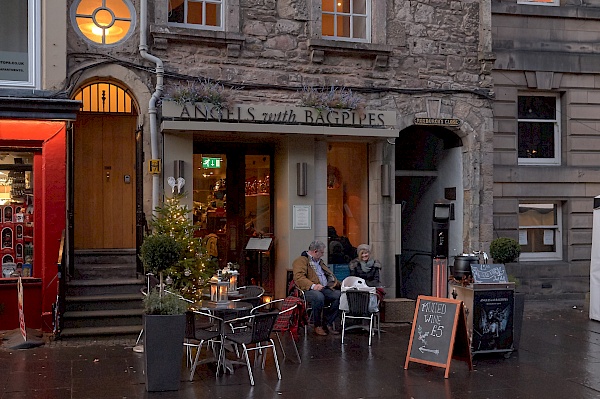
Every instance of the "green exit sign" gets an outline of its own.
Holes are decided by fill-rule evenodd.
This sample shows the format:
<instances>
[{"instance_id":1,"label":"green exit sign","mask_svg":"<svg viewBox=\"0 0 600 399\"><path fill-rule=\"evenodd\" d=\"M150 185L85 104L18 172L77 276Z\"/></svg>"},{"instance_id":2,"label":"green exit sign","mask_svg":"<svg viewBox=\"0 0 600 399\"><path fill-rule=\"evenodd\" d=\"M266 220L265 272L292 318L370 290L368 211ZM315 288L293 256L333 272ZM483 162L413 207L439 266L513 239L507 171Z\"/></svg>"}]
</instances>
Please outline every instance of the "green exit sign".
<instances>
[{"instance_id":1,"label":"green exit sign","mask_svg":"<svg viewBox=\"0 0 600 399\"><path fill-rule=\"evenodd\" d=\"M203 157L202 158L202 164L203 168L209 169L210 168L220 168L221 166L221 158Z\"/></svg>"}]
</instances>

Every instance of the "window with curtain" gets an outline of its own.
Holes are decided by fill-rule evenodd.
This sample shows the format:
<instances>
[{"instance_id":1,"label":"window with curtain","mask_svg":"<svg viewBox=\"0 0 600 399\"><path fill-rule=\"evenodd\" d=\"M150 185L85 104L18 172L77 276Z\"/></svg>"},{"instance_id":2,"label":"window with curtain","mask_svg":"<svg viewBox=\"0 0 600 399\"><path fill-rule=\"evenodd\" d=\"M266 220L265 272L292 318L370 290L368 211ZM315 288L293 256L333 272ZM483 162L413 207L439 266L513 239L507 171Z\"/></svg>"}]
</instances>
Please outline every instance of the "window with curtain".
<instances>
[{"instance_id":1,"label":"window with curtain","mask_svg":"<svg viewBox=\"0 0 600 399\"><path fill-rule=\"evenodd\" d=\"M562 259L561 207L559 203L521 202L519 205L519 242L521 246L521 260L550 259Z\"/></svg>"}]
</instances>

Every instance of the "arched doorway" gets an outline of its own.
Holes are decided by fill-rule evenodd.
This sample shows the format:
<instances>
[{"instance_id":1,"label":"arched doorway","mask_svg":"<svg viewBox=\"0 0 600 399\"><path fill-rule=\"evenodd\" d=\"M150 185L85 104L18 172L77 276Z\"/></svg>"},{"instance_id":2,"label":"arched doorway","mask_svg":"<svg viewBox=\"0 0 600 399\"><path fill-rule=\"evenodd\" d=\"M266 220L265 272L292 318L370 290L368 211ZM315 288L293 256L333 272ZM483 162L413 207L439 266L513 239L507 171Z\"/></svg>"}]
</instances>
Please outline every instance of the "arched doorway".
<instances>
[{"instance_id":1,"label":"arched doorway","mask_svg":"<svg viewBox=\"0 0 600 399\"><path fill-rule=\"evenodd\" d=\"M454 211L449 224L448 247L450 259L449 264L453 263L453 256L463 252L463 231L463 176L462 141L456 133L446 128L438 126L419 126L415 125L402 130L395 142L395 166L396 202L401 205L401 219L402 255L400 259L400 296L414 299L421 294L430 295L432 278L432 257L433 239L432 234L433 204L441 199L451 202Z\"/></svg>"},{"instance_id":2,"label":"arched doorway","mask_svg":"<svg viewBox=\"0 0 600 399\"><path fill-rule=\"evenodd\" d=\"M111 82L94 82L80 88L73 97L83 103L74 126L73 136L74 204L74 249L113 249L136 248L136 124L138 112L137 104L125 88Z\"/></svg>"}]
</instances>

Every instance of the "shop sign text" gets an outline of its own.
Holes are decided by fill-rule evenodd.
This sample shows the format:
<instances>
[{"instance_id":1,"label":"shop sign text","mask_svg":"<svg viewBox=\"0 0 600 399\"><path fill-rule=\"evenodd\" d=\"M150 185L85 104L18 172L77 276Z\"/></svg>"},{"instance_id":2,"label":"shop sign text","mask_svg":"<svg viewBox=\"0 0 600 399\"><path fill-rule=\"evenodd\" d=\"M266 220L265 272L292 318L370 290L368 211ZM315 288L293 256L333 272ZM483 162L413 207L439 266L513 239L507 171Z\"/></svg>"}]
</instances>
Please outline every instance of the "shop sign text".
<instances>
[{"instance_id":1,"label":"shop sign text","mask_svg":"<svg viewBox=\"0 0 600 399\"><path fill-rule=\"evenodd\" d=\"M277 124L315 125L332 126L381 127L396 126L396 113L392 111L371 111L367 110L362 113L350 110L340 110L320 111L314 108L306 107L268 106L237 105L229 109L220 109L209 104L201 103L179 105L169 101L163 102L162 111L163 118L176 118L189 120L210 121L262 123Z\"/></svg>"}]
</instances>

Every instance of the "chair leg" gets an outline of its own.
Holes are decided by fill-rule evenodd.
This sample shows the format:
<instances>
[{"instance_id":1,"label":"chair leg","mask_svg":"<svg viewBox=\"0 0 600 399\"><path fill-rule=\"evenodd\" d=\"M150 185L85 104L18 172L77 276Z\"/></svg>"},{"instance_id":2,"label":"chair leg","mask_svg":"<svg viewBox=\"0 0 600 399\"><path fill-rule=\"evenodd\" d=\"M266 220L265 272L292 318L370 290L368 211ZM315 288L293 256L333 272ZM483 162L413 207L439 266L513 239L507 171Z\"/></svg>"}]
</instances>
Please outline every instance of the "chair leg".
<instances>
[{"instance_id":1,"label":"chair leg","mask_svg":"<svg viewBox=\"0 0 600 399\"><path fill-rule=\"evenodd\" d=\"M191 369L190 377L190 381L193 381L194 373L195 375L195 370L197 366L199 357L201 350L202 345L204 341L201 340L198 345L196 351L196 353ZM208 344L207 346L207 351L208 349ZM190 354L191 356L191 351Z\"/></svg>"},{"instance_id":2,"label":"chair leg","mask_svg":"<svg viewBox=\"0 0 600 399\"><path fill-rule=\"evenodd\" d=\"M373 316L371 313L371 316L369 320L369 341L368 345L370 346L372 341L372 332L373 320Z\"/></svg>"},{"instance_id":3,"label":"chair leg","mask_svg":"<svg viewBox=\"0 0 600 399\"><path fill-rule=\"evenodd\" d=\"M281 379L281 375L278 361L276 351L275 345L273 340L271 339L270 338L271 345L273 352L274 362L275 362L278 378L280 381ZM265 352L265 356L266 358L266 354Z\"/></svg>"},{"instance_id":4,"label":"chair leg","mask_svg":"<svg viewBox=\"0 0 600 399\"><path fill-rule=\"evenodd\" d=\"M136 341L134 346L137 346L143 335L144 331L144 329L141 329L141 330Z\"/></svg>"},{"instance_id":5,"label":"chair leg","mask_svg":"<svg viewBox=\"0 0 600 399\"><path fill-rule=\"evenodd\" d=\"M297 345L294 339L294 337L291 331L288 330L290 334L290 338L293 344L297 357L299 363L301 363L301 360L298 348L297 349Z\"/></svg>"},{"instance_id":6,"label":"chair leg","mask_svg":"<svg viewBox=\"0 0 600 399\"><path fill-rule=\"evenodd\" d=\"M342 311L342 332L341 341L342 345L344 342L345 330L345 326L346 318L345 313L346 312Z\"/></svg>"},{"instance_id":7,"label":"chair leg","mask_svg":"<svg viewBox=\"0 0 600 399\"><path fill-rule=\"evenodd\" d=\"M243 354L245 358L251 385L254 385L254 381L252 371L247 348L245 344L242 344L243 348Z\"/></svg>"},{"instance_id":8,"label":"chair leg","mask_svg":"<svg viewBox=\"0 0 600 399\"><path fill-rule=\"evenodd\" d=\"M281 349L284 359L286 358L286 354L283 346L281 338L279 334L280 333L276 331L275 333L276 335Z\"/></svg>"}]
</instances>

